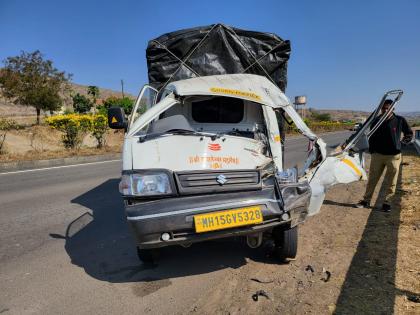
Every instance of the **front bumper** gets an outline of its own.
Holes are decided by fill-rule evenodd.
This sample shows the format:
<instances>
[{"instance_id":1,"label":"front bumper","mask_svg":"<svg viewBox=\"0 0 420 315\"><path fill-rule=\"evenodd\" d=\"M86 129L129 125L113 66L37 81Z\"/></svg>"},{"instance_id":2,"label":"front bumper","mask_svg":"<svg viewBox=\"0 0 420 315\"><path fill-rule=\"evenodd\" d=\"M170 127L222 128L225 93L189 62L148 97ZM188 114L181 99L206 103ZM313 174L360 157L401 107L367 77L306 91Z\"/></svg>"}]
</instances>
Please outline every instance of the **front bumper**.
<instances>
[{"instance_id":1,"label":"front bumper","mask_svg":"<svg viewBox=\"0 0 420 315\"><path fill-rule=\"evenodd\" d=\"M293 226L304 220L307 214L307 206L306 202L311 194L302 198L303 202L295 204L293 210L283 206L282 201L276 198L274 187L256 191L218 194L182 197L168 198L151 201L146 201L126 206L126 212L128 223L134 235L138 248L154 248L180 244L186 244L219 238L252 234L269 230L281 224L289 224ZM196 234L194 224L194 215L224 210L240 208L255 205L261 205L264 221L260 224ZM164 232L171 234L171 239L167 241L161 240L161 236ZM285 207L289 215L286 220L281 219L282 215L285 211Z\"/></svg>"}]
</instances>

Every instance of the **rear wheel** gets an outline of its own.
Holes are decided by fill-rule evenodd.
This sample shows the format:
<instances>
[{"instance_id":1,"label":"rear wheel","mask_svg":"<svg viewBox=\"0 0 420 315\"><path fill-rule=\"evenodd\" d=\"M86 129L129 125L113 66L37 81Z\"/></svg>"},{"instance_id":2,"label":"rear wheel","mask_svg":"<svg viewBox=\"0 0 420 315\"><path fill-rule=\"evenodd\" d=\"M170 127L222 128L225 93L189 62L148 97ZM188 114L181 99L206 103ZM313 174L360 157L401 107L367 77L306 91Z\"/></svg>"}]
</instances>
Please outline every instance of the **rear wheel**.
<instances>
[{"instance_id":1,"label":"rear wheel","mask_svg":"<svg viewBox=\"0 0 420 315\"><path fill-rule=\"evenodd\" d=\"M281 261L285 261L288 259L293 259L297 256L298 240L298 229L296 225L295 227L288 229L280 228L280 227L273 230L273 234L275 243L275 251L276 255Z\"/></svg>"},{"instance_id":2,"label":"rear wheel","mask_svg":"<svg viewBox=\"0 0 420 315\"><path fill-rule=\"evenodd\" d=\"M138 247L137 248L137 253L138 257L142 262L147 263L155 263L158 261L159 255L159 250L157 249L142 249Z\"/></svg>"}]
</instances>

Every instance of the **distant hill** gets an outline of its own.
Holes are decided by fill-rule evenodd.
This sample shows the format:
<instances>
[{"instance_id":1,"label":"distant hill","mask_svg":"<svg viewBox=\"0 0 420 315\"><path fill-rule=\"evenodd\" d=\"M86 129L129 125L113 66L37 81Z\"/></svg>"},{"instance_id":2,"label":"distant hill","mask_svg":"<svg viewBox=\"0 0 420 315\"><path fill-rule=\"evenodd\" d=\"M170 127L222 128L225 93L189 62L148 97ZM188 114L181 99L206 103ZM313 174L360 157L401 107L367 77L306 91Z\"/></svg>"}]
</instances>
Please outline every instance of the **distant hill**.
<instances>
[{"instance_id":1,"label":"distant hill","mask_svg":"<svg viewBox=\"0 0 420 315\"><path fill-rule=\"evenodd\" d=\"M369 116L370 112L361 111L347 110L325 109L319 109L309 108L309 112L315 112L323 114L326 113L330 114L332 120L337 121L358 121L362 122Z\"/></svg>"},{"instance_id":2,"label":"distant hill","mask_svg":"<svg viewBox=\"0 0 420 315\"><path fill-rule=\"evenodd\" d=\"M403 116L407 118L420 118L420 111L414 111L412 112L399 112L398 114Z\"/></svg>"},{"instance_id":3,"label":"distant hill","mask_svg":"<svg viewBox=\"0 0 420 315\"><path fill-rule=\"evenodd\" d=\"M12 103L1 95L1 90L0 93L0 117L23 116L32 116L36 114L34 108L22 105L17 105ZM98 100L102 100L106 99L111 96L121 97L122 96L121 92L109 89L99 88L100 92ZM87 86L75 83L70 83L71 85L72 94L78 93L83 95L87 95ZM64 108L71 108L72 104L71 98L69 96L64 99ZM135 98L132 94L124 93L124 95L128 97Z\"/></svg>"},{"instance_id":4,"label":"distant hill","mask_svg":"<svg viewBox=\"0 0 420 315\"><path fill-rule=\"evenodd\" d=\"M346 121L350 120L363 122L371 113L371 112L362 111L346 110L324 109L316 109L310 108L308 112L314 111L318 113L329 113L332 120L341 121ZM420 121L420 111L415 111L413 112L397 112L397 114L403 116L409 121Z\"/></svg>"},{"instance_id":5,"label":"distant hill","mask_svg":"<svg viewBox=\"0 0 420 315\"><path fill-rule=\"evenodd\" d=\"M403 112L397 113L400 115L406 118L408 122L411 126L419 126L420 124L420 111L415 111L411 112Z\"/></svg>"},{"instance_id":6,"label":"distant hill","mask_svg":"<svg viewBox=\"0 0 420 315\"><path fill-rule=\"evenodd\" d=\"M111 96L123 97L121 91L117 91L109 89L101 88L99 87L100 92L99 99L105 99ZM87 95L87 87L88 86L74 83L71 83L73 92L74 94L79 93L83 95ZM124 92L124 96L134 98L136 97L128 93Z\"/></svg>"}]
</instances>

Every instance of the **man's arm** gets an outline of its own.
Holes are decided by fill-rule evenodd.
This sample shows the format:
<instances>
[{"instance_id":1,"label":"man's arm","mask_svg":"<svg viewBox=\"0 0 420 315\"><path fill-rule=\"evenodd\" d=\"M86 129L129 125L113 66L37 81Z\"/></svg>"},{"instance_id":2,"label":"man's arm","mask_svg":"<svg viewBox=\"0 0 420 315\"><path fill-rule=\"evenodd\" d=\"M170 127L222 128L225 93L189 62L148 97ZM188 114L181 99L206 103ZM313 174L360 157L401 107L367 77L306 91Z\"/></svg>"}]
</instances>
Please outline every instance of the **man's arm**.
<instances>
[{"instance_id":1,"label":"man's arm","mask_svg":"<svg viewBox=\"0 0 420 315\"><path fill-rule=\"evenodd\" d=\"M413 137L413 132L409 125L404 117L402 117L402 131L404 136L403 137L402 142L404 143L408 143L412 141Z\"/></svg>"}]
</instances>

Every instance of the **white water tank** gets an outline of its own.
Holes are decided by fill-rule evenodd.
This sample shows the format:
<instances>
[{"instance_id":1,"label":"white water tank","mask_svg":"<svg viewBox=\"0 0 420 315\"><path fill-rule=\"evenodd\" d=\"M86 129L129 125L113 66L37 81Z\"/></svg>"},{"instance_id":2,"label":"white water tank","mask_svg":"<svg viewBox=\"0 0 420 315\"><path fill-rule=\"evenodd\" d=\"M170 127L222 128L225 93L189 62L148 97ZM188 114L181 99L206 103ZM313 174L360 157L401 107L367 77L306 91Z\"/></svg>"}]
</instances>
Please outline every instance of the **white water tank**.
<instances>
[{"instance_id":1,"label":"white water tank","mask_svg":"<svg viewBox=\"0 0 420 315\"><path fill-rule=\"evenodd\" d=\"M307 102L306 96L304 95L300 96L295 96L295 102L293 102L297 105L305 105Z\"/></svg>"}]
</instances>

